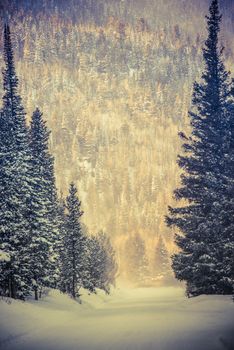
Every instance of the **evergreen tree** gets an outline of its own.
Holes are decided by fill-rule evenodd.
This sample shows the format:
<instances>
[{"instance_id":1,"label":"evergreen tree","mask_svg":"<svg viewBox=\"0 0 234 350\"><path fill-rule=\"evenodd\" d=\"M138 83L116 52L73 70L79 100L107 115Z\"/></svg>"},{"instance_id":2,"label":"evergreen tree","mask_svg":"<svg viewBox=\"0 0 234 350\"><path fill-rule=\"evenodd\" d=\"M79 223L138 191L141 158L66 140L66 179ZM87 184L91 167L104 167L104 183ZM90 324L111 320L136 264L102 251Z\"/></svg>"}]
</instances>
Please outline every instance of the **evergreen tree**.
<instances>
[{"instance_id":1,"label":"evergreen tree","mask_svg":"<svg viewBox=\"0 0 234 350\"><path fill-rule=\"evenodd\" d=\"M83 234L81 226L80 219L84 212L81 209L81 203L77 196L77 190L74 184L72 183L69 189L69 194L66 199L66 210L67 208L65 227L64 234L64 252L62 264L63 264L62 271L63 269L63 290L74 298L79 297L79 289L86 286L88 273L87 268L87 248L86 239Z\"/></svg>"},{"instance_id":2,"label":"evergreen tree","mask_svg":"<svg viewBox=\"0 0 234 350\"><path fill-rule=\"evenodd\" d=\"M156 247L155 251L154 268L154 273L156 276L157 277L163 278L164 280L169 278L171 275L170 261L167 249L163 239L161 235L160 234Z\"/></svg>"},{"instance_id":3,"label":"evergreen tree","mask_svg":"<svg viewBox=\"0 0 234 350\"><path fill-rule=\"evenodd\" d=\"M89 289L91 292L95 292L97 288L102 289L103 289L103 281L104 281L103 277L105 269L105 262L106 256L105 252L102 248L101 244L96 236L93 236L89 237L87 242L88 246L88 264L89 276L90 276L89 280L90 286L89 284Z\"/></svg>"},{"instance_id":4,"label":"evergreen tree","mask_svg":"<svg viewBox=\"0 0 234 350\"><path fill-rule=\"evenodd\" d=\"M57 275L58 273L58 288L59 288L61 292L66 293L66 263L66 249L65 251L66 243L66 208L65 201L61 198L58 205L58 226L60 234L56 244L56 250L58 254Z\"/></svg>"},{"instance_id":5,"label":"evergreen tree","mask_svg":"<svg viewBox=\"0 0 234 350\"><path fill-rule=\"evenodd\" d=\"M144 241L138 233L137 233L128 238L125 245L126 266L127 270L127 275L129 280L134 283L141 284L145 284L146 281L149 273L148 268L148 260L146 254L145 247L145 243Z\"/></svg>"},{"instance_id":6,"label":"evergreen tree","mask_svg":"<svg viewBox=\"0 0 234 350\"><path fill-rule=\"evenodd\" d=\"M24 298L31 292L30 281L30 268L27 251L30 239L29 230L29 223L27 219L27 207L30 200L31 187L30 182L30 154L28 144L28 130L26 125L25 114L20 97L18 93L18 80L15 70L10 30L7 23L4 28L4 56L5 68L3 72L3 103L0 121L1 126L0 131L0 190L1 194L0 203L0 239L1 249L9 255L10 259L9 261L1 263L0 268L1 269L0 278L2 293L14 298Z\"/></svg>"},{"instance_id":7,"label":"evergreen tree","mask_svg":"<svg viewBox=\"0 0 234 350\"><path fill-rule=\"evenodd\" d=\"M111 243L110 237L109 237L102 231L101 230L98 234L98 239L101 245L102 249L105 253L106 254L105 263L105 267L103 277L104 275L104 280L103 289L108 293L111 285L113 286L115 285L115 281L116 275L118 268L116 260L116 254L114 249Z\"/></svg>"},{"instance_id":8,"label":"evergreen tree","mask_svg":"<svg viewBox=\"0 0 234 350\"><path fill-rule=\"evenodd\" d=\"M101 231L97 236L94 236L88 239L89 251L89 267L90 285L89 289L94 292L96 288L103 289L106 293L110 293L110 286L115 284L115 278L117 270L117 266L115 258L115 252L112 246L109 238L105 233Z\"/></svg>"},{"instance_id":9,"label":"evergreen tree","mask_svg":"<svg viewBox=\"0 0 234 350\"><path fill-rule=\"evenodd\" d=\"M47 283L49 272L49 266L50 248L52 244L50 238L50 234L47 215L47 199L44 197L43 188L40 177L38 175L36 164L34 170L31 174L31 176L34 181L35 188L32 189L30 196L30 201L27 207L27 219L29 223L30 240L27 249L27 253L30 269L30 279L35 295L35 300L38 300L38 292L41 292L43 287L47 285Z\"/></svg>"},{"instance_id":10,"label":"evergreen tree","mask_svg":"<svg viewBox=\"0 0 234 350\"><path fill-rule=\"evenodd\" d=\"M32 116L30 132L31 167L32 171L31 178L34 179L31 194L30 209L27 217L30 219L30 226L31 242L29 252L31 265L33 284L35 292L35 299L38 299L38 289L51 284L51 280L54 281L55 261L51 261L54 257L53 246L56 242L55 235L58 239L58 226L54 219L57 219L55 207L57 208L56 196L52 197L51 194L55 190L55 186L53 176L53 159L50 154L48 148L49 132L42 118L42 114L37 108Z\"/></svg>"},{"instance_id":11,"label":"evergreen tree","mask_svg":"<svg viewBox=\"0 0 234 350\"><path fill-rule=\"evenodd\" d=\"M203 50L203 57L205 66L201 82L194 84L193 107L189 114L192 131L190 138L182 133L180 135L183 140L184 155L179 157L178 164L185 171L181 178L182 186L174 192L177 200L184 200L188 203L178 208L169 208L170 213L167 219L168 225L177 227L181 231L176 236L176 243L181 251L173 256L173 267L176 277L180 280L185 280L187 285L187 294L192 297L201 294L227 294L232 292L233 284L233 273L231 265L233 247L233 163L230 158L231 154L233 160L233 133L230 128L233 123L233 101L230 87L229 74L225 69L222 59L222 53L223 49L219 49L218 41L221 18L217 0L213 0L209 10L210 14L207 18L208 37Z\"/></svg>"}]
</instances>

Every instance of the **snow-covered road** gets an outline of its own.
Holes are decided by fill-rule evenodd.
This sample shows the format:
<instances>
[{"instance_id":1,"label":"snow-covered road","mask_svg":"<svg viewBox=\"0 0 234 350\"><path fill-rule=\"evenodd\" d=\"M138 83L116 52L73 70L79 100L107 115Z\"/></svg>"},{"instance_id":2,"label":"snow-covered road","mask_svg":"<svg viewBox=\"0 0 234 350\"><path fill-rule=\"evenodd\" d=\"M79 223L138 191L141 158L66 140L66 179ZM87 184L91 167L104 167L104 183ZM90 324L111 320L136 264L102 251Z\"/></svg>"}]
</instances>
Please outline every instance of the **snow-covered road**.
<instances>
[{"instance_id":1,"label":"snow-covered road","mask_svg":"<svg viewBox=\"0 0 234 350\"><path fill-rule=\"evenodd\" d=\"M30 301L25 303L17 301L8 304L4 301L0 301L0 349L11 350L118 350L202 350L234 349L234 304L229 296L202 296L191 299L185 298L183 288L162 288L128 289L122 288L114 290L111 296L106 296L101 292L97 295L83 295L83 304L81 305L56 291L51 291L49 295L39 302Z\"/></svg>"}]
</instances>

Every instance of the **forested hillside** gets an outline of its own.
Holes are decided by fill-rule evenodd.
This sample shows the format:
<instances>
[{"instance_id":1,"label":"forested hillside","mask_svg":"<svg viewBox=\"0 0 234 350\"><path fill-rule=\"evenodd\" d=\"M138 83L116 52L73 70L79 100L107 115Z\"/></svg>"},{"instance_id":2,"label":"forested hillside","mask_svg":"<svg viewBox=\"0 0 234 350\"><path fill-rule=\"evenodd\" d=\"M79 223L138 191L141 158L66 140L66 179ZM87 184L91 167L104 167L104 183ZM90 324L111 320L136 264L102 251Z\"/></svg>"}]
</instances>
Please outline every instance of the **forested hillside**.
<instances>
[{"instance_id":1,"label":"forested hillside","mask_svg":"<svg viewBox=\"0 0 234 350\"><path fill-rule=\"evenodd\" d=\"M169 251L173 249L171 233L164 223L168 203L173 203L172 194L179 182L179 170L176 163L176 157L180 150L179 131L188 128L187 112L191 99L191 91L194 80L199 77L202 69L201 50L205 35L205 25L204 16L207 11L208 1L159 0L137 1L95 0L83 1L21 1L1 4L8 6L14 41L17 74L21 77L21 93L24 105L30 117L36 105L42 109L51 131L51 150L55 157L55 165L58 189L63 193L72 180L77 185L85 214L84 221L91 233L104 229L123 248L127 237L137 232L145 239L149 255L153 253L158 238L161 234L166 238ZM221 5L224 15L222 42L226 48L224 54L227 67L231 67L234 60L234 45L233 32L234 2L224 0Z\"/></svg>"}]
</instances>

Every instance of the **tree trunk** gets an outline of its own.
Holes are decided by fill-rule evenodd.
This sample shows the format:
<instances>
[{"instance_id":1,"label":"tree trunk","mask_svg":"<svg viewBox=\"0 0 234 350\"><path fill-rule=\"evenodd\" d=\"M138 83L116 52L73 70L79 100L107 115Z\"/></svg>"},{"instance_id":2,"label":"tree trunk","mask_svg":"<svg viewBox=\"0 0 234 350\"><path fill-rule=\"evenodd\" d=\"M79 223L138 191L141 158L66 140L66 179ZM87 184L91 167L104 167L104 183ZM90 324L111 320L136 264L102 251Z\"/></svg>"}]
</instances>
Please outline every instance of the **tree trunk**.
<instances>
[{"instance_id":1,"label":"tree trunk","mask_svg":"<svg viewBox=\"0 0 234 350\"><path fill-rule=\"evenodd\" d=\"M76 290L75 285L75 278L73 274L72 288L72 296L75 300L76 296L76 291L75 288Z\"/></svg>"},{"instance_id":2,"label":"tree trunk","mask_svg":"<svg viewBox=\"0 0 234 350\"><path fill-rule=\"evenodd\" d=\"M34 291L35 293L35 300L38 300L38 287L35 287Z\"/></svg>"},{"instance_id":3,"label":"tree trunk","mask_svg":"<svg viewBox=\"0 0 234 350\"><path fill-rule=\"evenodd\" d=\"M16 290L16 285L14 280L13 277L11 281L12 287L11 286L12 292L12 298L15 299L16 299L16 293L17 295Z\"/></svg>"},{"instance_id":4,"label":"tree trunk","mask_svg":"<svg viewBox=\"0 0 234 350\"><path fill-rule=\"evenodd\" d=\"M16 299L16 291L13 277L11 275L9 278L9 297L15 299Z\"/></svg>"},{"instance_id":5,"label":"tree trunk","mask_svg":"<svg viewBox=\"0 0 234 350\"><path fill-rule=\"evenodd\" d=\"M12 286L11 277L9 277L9 282L8 280L9 288L9 297L12 298Z\"/></svg>"}]
</instances>

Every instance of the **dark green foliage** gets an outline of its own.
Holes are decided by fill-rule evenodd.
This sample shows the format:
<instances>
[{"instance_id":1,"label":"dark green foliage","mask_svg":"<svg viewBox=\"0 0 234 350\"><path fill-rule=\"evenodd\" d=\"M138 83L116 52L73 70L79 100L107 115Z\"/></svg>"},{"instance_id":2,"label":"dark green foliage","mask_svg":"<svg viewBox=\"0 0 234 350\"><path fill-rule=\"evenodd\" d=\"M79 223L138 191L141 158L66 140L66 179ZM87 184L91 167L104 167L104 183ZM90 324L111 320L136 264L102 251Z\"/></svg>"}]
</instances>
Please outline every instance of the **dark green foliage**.
<instances>
[{"instance_id":1,"label":"dark green foliage","mask_svg":"<svg viewBox=\"0 0 234 350\"><path fill-rule=\"evenodd\" d=\"M90 242L94 242L84 234L80 218L83 214L75 185L71 184L66 202L58 203L54 172L54 160L49 151L49 132L39 109L34 110L29 131L26 125L25 114L18 91L18 81L15 71L9 26L6 24L4 34L4 51L5 69L3 73L4 86L3 105L0 115L0 188L1 192L0 207L0 294L23 299L34 291L37 300L44 286L55 287L59 285L60 289L74 297L79 296L79 289L83 287L93 291L97 288L101 288L109 293L109 286L114 283L116 268L113 249L108 238L100 233L92 250ZM94 265L99 274L92 274Z\"/></svg>"},{"instance_id":2,"label":"dark green foliage","mask_svg":"<svg viewBox=\"0 0 234 350\"><path fill-rule=\"evenodd\" d=\"M58 288L59 288L61 292L65 293L66 291L66 280L65 282L66 274L66 265L64 264L66 253L65 247L66 227L66 206L65 201L61 198L58 204L58 213L57 217L58 217L59 238L56 243L56 247L55 249L57 253L58 257L57 266L56 272L57 270L58 279L57 277L58 283Z\"/></svg>"},{"instance_id":3,"label":"dark green foliage","mask_svg":"<svg viewBox=\"0 0 234 350\"><path fill-rule=\"evenodd\" d=\"M63 244L61 260L62 268L62 274L60 283L61 285L61 290L69 294L75 299L79 295L79 290L81 287L85 287L88 277L87 260L87 250L86 239L83 234L80 219L84 212L81 209L81 203L77 196L77 190L74 184L72 183L69 189L69 194L66 199L66 213L65 220L63 228Z\"/></svg>"},{"instance_id":4,"label":"dark green foliage","mask_svg":"<svg viewBox=\"0 0 234 350\"><path fill-rule=\"evenodd\" d=\"M26 124L25 115L20 96L18 94L18 79L16 76L9 25L5 25L4 32L4 56L5 68L3 72L3 85L4 89L3 104L1 112L0 149L0 189L1 193L0 206L0 239L1 249L10 255L10 261L6 263L1 263L1 286L3 294L15 298L25 298L30 292L30 270L28 258L27 249L30 239L29 232L29 223L27 219L27 207L30 200L31 189L30 168L30 154L28 144L28 132Z\"/></svg>"},{"instance_id":5,"label":"dark green foliage","mask_svg":"<svg viewBox=\"0 0 234 350\"><path fill-rule=\"evenodd\" d=\"M205 66L201 82L194 84L193 103L192 110L189 115L192 129L191 136L180 135L183 141L184 155L179 157L178 164L185 171L181 178L182 187L175 191L175 195L178 200L185 199L188 204L178 208L170 208L170 214L167 220L168 225L178 227L182 235L176 235L176 242L181 251L173 256L173 267L176 277L180 280L185 280L187 284L187 294L192 297L201 294L227 294L232 292L233 286L233 272L231 268L231 259L234 246L233 233L233 216L234 210L233 193L233 178L234 174L233 159L233 98L231 94L231 88L229 74L225 69L222 59L223 49L218 48L218 39L221 18L217 0L213 0L210 7L210 14L207 18L208 30L208 35L203 52Z\"/></svg>"},{"instance_id":6,"label":"dark green foliage","mask_svg":"<svg viewBox=\"0 0 234 350\"><path fill-rule=\"evenodd\" d=\"M88 237L86 226L79 221L83 213L81 207L81 203L77 196L77 190L73 182L70 186L69 193L65 203L61 202L59 211L61 239L59 249L60 254L59 265L60 274L59 287L61 291L70 295L75 298L80 296L79 291L81 287L93 292L97 289L102 289L109 294L111 284L114 285L117 268L115 257L115 253L109 238L102 232L95 236Z\"/></svg>"},{"instance_id":7,"label":"dark green foliage","mask_svg":"<svg viewBox=\"0 0 234 350\"><path fill-rule=\"evenodd\" d=\"M0 206L0 248L10 259L0 262L1 272L1 294L24 299L34 290L36 300L38 296L38 292L42 287L51 283L55 263L51 260L54 256L52 247L57 239L58 231L56 222L57 202L53 164L53 159L50 155L48 148L49 133L42 119L42 115L38 109L33 114L30 131L27 129L25 114L18 91L18 79L16 75L9 26L5 24L4 37L4 54L5 68L3 72L3 83L4 91L0 122L1 126L0 133L0 187L1 191Z\"/></svg>"},{"instance_id":8,"label":"dark green foliage","mask_svg":"<svg viewBox=\"0 0 234 350\"><path fill-rule=\"evenodd\" d=\"M31 163L32 172L31 177L34 180L30 205L30 210L28 216L30 220L30 232L32 241L29 248L29 254L31 258L33 277L33 283L36 297L38 288L45 286L54 286L56 277L55 272L56 254L53 248L59 236L57 212L57 201L53 163L53 159L50 154L49 149L49 132L42 118L42 114L37 108L32 117L30 131L30 141Z\"/></svg>"}]
</instances>

